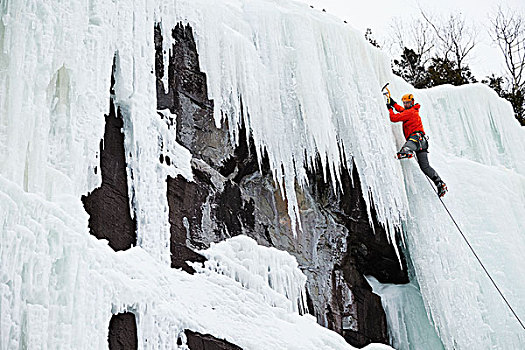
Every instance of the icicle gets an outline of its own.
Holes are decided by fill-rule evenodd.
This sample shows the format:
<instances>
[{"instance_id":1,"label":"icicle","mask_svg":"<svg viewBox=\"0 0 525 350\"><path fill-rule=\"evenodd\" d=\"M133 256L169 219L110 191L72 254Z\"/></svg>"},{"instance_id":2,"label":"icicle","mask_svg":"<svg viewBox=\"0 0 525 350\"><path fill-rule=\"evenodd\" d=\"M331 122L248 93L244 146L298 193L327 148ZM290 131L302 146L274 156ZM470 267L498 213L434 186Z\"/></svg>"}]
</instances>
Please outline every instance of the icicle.
<instances>
[{"instance_id":1,"label":"icicle","mask_svg":"<svg viewBox=\"0 0 525 350\"><path fill-rule=\"evenodd\" d=\"M296 259L286 252L271 248L258 245L255 240L246 236L240 235L212 245L208 249L198 252L208 259L202 267L197 264L193 264L197 271L204 273L211 271L231 277L243 286L260 294L266 302L273 306L278 306L302 314L306 313L305 289L306 277L298 267Z\"/></svg>"}]
</instances>

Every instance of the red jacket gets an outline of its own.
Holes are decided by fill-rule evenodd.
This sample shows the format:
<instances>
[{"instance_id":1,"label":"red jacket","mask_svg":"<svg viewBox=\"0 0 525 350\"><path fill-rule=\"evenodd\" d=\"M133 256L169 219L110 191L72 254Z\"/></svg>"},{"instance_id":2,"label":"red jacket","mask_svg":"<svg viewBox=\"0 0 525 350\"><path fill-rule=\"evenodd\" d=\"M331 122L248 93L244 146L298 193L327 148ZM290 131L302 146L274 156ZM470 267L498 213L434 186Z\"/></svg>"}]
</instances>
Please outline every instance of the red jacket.
<instances>
[{"instance_id":1,"label":"red jacket","mask_svg":"<svg viewBox=\"0 0 525 350\"><path fill-rule=\"evenodd\" d=\"M401 113L395 114L393 110L389 108L390 118L391 122L403 122L403 131L406 139L408 139L409 135L416 131L420 131L424 132L423 126L419 115L419 111L420 105L416 104L411 108L406 110L402 107L396 103L394 106L394 108Z\"/></svg>"}]
</instances>

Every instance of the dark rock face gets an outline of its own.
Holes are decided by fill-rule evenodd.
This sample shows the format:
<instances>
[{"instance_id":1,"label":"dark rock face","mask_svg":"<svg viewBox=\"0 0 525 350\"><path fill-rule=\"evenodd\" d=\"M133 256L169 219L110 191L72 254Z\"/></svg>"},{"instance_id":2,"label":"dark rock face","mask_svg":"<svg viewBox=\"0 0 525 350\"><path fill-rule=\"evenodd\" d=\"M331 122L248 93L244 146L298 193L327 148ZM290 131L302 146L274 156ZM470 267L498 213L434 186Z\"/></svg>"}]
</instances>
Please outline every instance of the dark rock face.
<instances>
[{"instance_id":1,"label":"dark rock face","mask_svg":"<svg viewBox=\"0 0 525 350\"><path fill-rule=\"evenodd\" d=\"M136 321L135 314L128 312L115 315L113 315L110 321L109 327L108 342L110 350L129 350L138 349L138 342Z\"/></svg>"},{"instance_id":2,"label":"dark rock face","mask_svg":"<svg viewBox=\"0 0 525 350\"><path fill-rule=\"evenodd\" d=\"M203 186L199 187L195 182L189 182L179 175L177 178L168 177L167 182L167 195L169 207L170 237L171 267L176 268L182 268L185 272L194 273L194 269L187 264L186 261L200 262L204 262L205 258L188 247L186 241L187 240L189 227L196 227L197 223L202 222L202 211L192 203L202 203L207 197L209 193L206 187ZM206 177L204 173L194 172L195 180L206 182Z\"/></svg>"},{"instance_id":3,"label":"dark rock face","mask_svg":"<svg viewBox=\"0 0 525 350\"><path fill-rule=\"evenodd\" d=\"M208 334L203 334L187 330L186 329L185 334L187 338L187 344L190 350L243 350L238 346L233 344L225 340L219 339Z\"/></svg>"},{"instance_id":4,"label":"dark rock face","mask_svg":"<svg viewBox=\"0 0 525 350\"><path fill-rule=\"evenodd\" d=\"M126 164L124 146L124 136L121 130L123 126L123 119L120 108L115 108L113 97L110 102L110 114L105 116L105 127L104 138L100 144L102 185L87 195L81 198L86 211L90 216L89 223L90 233L99 239L107 239L111 247L116 251L125 250L136 245L136 221L131 216L126 169ZM114 80L112 75L112 90Z\"/></svg>"},{"instance_id":5,"label":"dark rock face","mask_svg":"<svg viewBox=\"0 0 525 350\"><path fill-rule=\"evenodd\" d=\"M162 46L161 23L154 27L154 37L156 52L155 70L156 68L157 104L157 110L169 109L171 113L178 113L176 123L176 138L177 142L189 149L194 157L201 159L213 166L220 164L227 155L233 151L227 131L227 126L223 127L222 132L218 134L213 115L213 101L208 100L206 77L200 70L196 48L191 28L178 25L172 30L172 36L175 42L172 49L167 69L168 73L168 86L166 91L162 81L162 77L166 69L162 57Z\"/></svg>"},{"instance_id":6,"label":"dark rock face","mask_svg":"<svg viewBox=\"0 0 525 350\"><path fill-rule=\"evenodd\" d=\"M335 289L334 294L337 300L345 300L345 291L346 287L350 289L352 295L351 304L343 303L339 314L331 312L329 319L333 324L329 327L338 331L341 324L340 332L350 344L360 346L373 342L387 342L386 321L379 296L373 294L370 286L363 276L371 275L384 283L409 283L404 257L401 257L403 269L401 270L394 248L386 239L387 235L383 227L377 221L372 209L373 229L370 225L357 171L354 165L351 172L345 168L341 169L343 192L335 191L331 185L324 182L319 174L310 173L309 178L312 192L318 203L338 222L346 227L348 231L346 251L339 262L335 264L332 274L333 285ZM354 327L356 319L358 327ZM363 322L358 320L373 320Z\"/></svg>"},{"instance_id":7,"label":"dark rock face","mask_svg":"<svg viewBox=\"0 0 525 350\"><path fill-rule=\"evenodd\" d=\"M399 283L409 282L403 257L402 268L383 228L377 222L374 210L370 221L356 169L341 169L343 193L324 182L322 174L317 171L310 171L310 187L302 189L296 188L303 230L295 237L292 231L286 203L270 175L267 158L262 159L260 169L250 131L240 124L238 145L232 144L227 125L217 128L213 117L213 101L207 100L206 77L200 70L191 28L180 24L172 31L174 42L169 60L169 67L164 67L162 57L162 36L159 24L155 29L157 92L159 109L167 108L177 116L177 141L190 150L193 156L192 165L195 182L189 182L181 177L167 179L168 185L167 195L170 211L172 264L181 265L181 252L208 247L211 242L217 242L242 233L253 238L260 244L285 250L296 257L302 270L307 276L307 296L309 312L315 315L319 323L341 334L354 346L363 346L371 342L388 343L385 315L379 297L373 293L363 275L372 275L382 282ZM168 69L168 87L164 87L161 78Z\"/></svg>"}]
</instances>

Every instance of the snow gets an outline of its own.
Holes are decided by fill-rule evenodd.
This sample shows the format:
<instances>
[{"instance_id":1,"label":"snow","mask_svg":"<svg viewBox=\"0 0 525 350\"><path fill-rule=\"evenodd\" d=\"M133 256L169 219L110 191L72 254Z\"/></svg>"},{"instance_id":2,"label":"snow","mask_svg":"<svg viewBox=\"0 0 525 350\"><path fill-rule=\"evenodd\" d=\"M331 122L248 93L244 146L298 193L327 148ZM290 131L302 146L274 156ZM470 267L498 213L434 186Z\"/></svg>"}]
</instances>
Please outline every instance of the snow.
<instances>
[{"instance_id":1,"label":"snow","mask_svg":"<svg viewBox=\"0 0 525 350\"><path fill-rule=\"evenodd\" d=\"M296 349L352 349L341 336L317 324L313 316L301 316L281 300L280 306L273 303L280 288L289 286L286 281L272 280L273 288L263 289L260 283L254 286L236 281L233 277L208 269L203 273L193 275L174 269L156 259L144 249L136 247L124 252L115 253L106 243L87 234L84 222L76 220L67 212L37 195L27 193L15 184L0 177L0 212L5 219L0 234L1 243L0 260L2 264L0 310L1 319L0 348L7 349L23 347L34 348L107 348L107 329L112 313L130 311L137 315L139 343L146 349L175 348L178 336L185 328L226 339L246 349L266 349L270 347ZM204 254L213 254L218 262L232 259L224 252L251 252L254 260L238 261L240 269L249 270L255 260L260 259L258 266L264 266L265 261L283 262L290 276L298 276L295 287L304 288L305 279L293 258L284 252L256 245L254 241L246 237L236 237L211 248ZM245 272L245 280L256 281L259 275ZM390 347L370 345L367 349L390 349Z\"/></svg>"},{"instance_id":2,"label":"snow","mask_svg":"<svg viewBox=\"0 0 525 350\"><path fill-rule=\"evenodd\" d=\"M288 253L272 248L261 247L257 245L256 241L246 236L237 236L217 244L212 243L211 248L198 252L208 259L202 268L197 264L193 265L196 270L200 272L210 271L222 274L234 279L249 289L257 291L265 298L266 302L274 306L278 305L286 309L304 314L308 312L306 304L306 276L299 270L297 260Z\"/></svg>"},{"instance_id":3,"label":"snow","mask_svg":"<svg viewBox=\"0 0 525 350\"><path fill-rule=\"evenodd\" d=\"M450 188L444 201L518 314L525 318L525 269L521 255L525 248L525 133L514 119L510 105L484 86L440 87L418 92L391 74L388 57L365 41L361 34L331 15L309 10L307 5L281 0L137 0L125 2L25 0L0 3L0 300L0 348L34 347L47 334L43 348L105 348L110 313L130 309L138 315L140 341L146 347L172 348L180 331L186 327L224 337L245 348L349 348L339 336L317 326L308 316L299 316L302 277L290 257L235 240L204 252L213 258L201 273L193 277L170 268L168 207L166 197L166 177L180 174L191 181L191 156L156 112L153 25L161 20L165 49L170 48L170 31L179 20L193 26L202 70L207 74L209 97L214 100L216 125L227 117L233 141L238 137L242 101L246 126L250 126L259 153L266 148L275 180L286 197L293 230L302 233L295 188L307 184L305 166L320 152L325 174L329 168L333 183L338 184L341 147L346 151L349 170L355 161L369 210L373 207L392 237L401 226L425 309L446 349L497 348L522 348L525 336L472 255L414 161L396 161L393 156L403 141L400 126L390 124L380 89L389 80L396 99L409 90L415 94L430 141L430 161ZM100 185L99 144L104 128L104 115L109 112L110 77L114 56L116 64L115 101L123 112L130 199L137 221L138 247L115 255L106 244L88 235L87 219L79 198ZM392 298L386 311L399 309L405 301ZM158 163L160 153L171 155L172 166ZM252 260L242 255L242 251L257 251ZM275 266L282 263L288 270L276 272ZM264 285L269 275L276 284Z\"/></svg>"}]
</instances>

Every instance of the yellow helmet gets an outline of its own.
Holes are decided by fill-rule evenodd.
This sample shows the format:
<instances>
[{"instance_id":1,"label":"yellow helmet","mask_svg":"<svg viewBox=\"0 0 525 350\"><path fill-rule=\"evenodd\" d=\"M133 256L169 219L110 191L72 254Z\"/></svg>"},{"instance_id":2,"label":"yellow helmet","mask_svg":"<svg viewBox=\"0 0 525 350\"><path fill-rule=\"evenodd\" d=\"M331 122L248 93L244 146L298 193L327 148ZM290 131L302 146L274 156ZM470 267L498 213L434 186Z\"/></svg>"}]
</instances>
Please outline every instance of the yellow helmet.
<instances>
[{"instance_id":1,"label":"yellow helmet","mask_svg":"<svg viewBox=\"0 0 525 350\"><path fill-rule=\"evenodd\" d=\"M412 108L414 105L414 98L413 94L405 94L402 98L403 103L403 107L406 109Z\"/></svg>"},{"instance_id":2,"label":"yellow helmet","mask_svg":"<svg viewBox=\"0 0 525 350\"><path fill-rule=\"evenodd\" d=\"M413 94L406 94L402 97L402 101L405 102L414 101L414 97Z\"/></svg>"}]
</instances>

